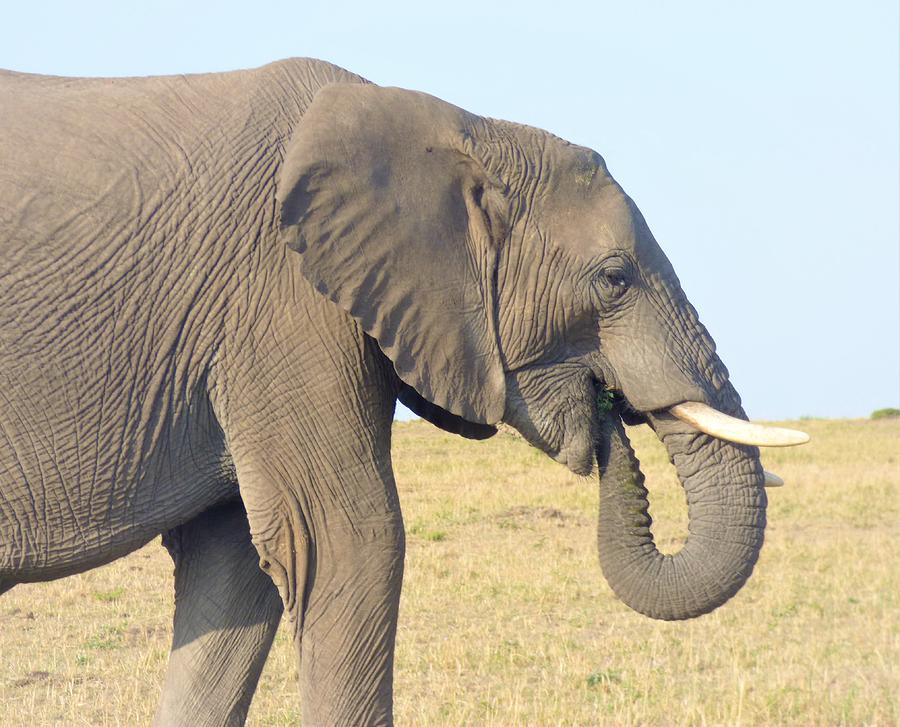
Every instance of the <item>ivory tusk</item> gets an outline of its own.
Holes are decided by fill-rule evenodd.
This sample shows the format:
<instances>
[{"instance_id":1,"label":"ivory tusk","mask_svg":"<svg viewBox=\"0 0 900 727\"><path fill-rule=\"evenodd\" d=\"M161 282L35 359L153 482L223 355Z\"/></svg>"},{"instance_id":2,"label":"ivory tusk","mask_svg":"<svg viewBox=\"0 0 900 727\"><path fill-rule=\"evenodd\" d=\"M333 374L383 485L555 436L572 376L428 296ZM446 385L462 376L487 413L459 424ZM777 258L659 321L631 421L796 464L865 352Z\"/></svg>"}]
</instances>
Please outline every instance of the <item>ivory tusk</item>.
<instances>
[{"instance_id":1,"label":"ivory tusk","mask_svg":"<svg viewBox=\"0 0 900 727\"><path fill-rule=\"evenodd\" d=\"M744 444L760 446L792 446L807 443L810 438L805 432L785 428L766 426L731 417L702 403L689 401L673 406L668 410L673 416L707 434L725 440Z\"/></svg>"},{"instance_id":2,"label":"ivory tusk","mask_svg":"<svg viewBox=\"0 0 900 727\"><path fill-rule=\"evenodd\" d=\"M776 475L768 471L764 471L764 487L781 487L785 484L783 479Z\"/></svg>"}]
</instances>

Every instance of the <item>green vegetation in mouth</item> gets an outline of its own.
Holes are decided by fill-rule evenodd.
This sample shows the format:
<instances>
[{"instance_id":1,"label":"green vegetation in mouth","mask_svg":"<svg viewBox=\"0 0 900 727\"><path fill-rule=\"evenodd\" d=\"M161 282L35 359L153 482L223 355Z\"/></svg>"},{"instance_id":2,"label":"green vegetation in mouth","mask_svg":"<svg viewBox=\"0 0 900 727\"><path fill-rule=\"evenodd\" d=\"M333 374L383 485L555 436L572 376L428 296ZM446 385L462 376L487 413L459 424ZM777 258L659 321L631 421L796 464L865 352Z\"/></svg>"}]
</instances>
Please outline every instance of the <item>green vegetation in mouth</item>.
<instances>
[{"instance_id":1,"label":"green vegetation in mouth","mask_svg":"<svg viewBox=\"0 0 900 727\"><path fill-rule=\"evenodd\" d=\"M598 393L597 400L598 411L603 416L607 415L613 410L615 402L615 395L613 391L607 388Z\"/></svg>"}]
</instances>

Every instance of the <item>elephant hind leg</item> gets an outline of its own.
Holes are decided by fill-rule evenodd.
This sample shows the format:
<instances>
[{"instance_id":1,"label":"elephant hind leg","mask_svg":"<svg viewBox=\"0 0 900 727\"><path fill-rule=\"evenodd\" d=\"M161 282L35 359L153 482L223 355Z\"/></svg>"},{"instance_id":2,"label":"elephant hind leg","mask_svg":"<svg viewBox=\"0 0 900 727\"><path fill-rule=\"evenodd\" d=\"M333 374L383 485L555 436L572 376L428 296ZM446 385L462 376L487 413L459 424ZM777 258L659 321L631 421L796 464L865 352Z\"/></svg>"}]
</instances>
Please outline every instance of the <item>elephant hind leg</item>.
<instances>
[{"instance_id":1,"label":"elephant hind leg","mask_svg":"<svg viewBox=\"0 0 900 727\"><path fill-rule=\"evenodd\" d=\"M255 689L283 612L282 601L270 578L259 567L259 556L251 543L246 513L240 501L214 507L166 534L163 541L174 559L176 601L173 642L168 669L155 721L160 727L243 725Z\"/></svg>"}]
</instances>

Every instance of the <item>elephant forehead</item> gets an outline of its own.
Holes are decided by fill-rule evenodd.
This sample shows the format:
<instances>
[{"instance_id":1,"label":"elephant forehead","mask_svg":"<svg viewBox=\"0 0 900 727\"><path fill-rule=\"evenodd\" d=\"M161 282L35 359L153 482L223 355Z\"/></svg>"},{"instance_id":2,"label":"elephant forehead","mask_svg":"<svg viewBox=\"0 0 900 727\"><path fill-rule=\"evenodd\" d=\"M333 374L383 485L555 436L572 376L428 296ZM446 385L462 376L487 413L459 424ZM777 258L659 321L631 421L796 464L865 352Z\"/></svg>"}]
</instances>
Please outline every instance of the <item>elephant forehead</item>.
<instances>
[{"instance_id":1,"label":"elephant forehead","mask_svg":"<svg viewBox=\"0 0 900 727\"><path fill-rule=\"evenodd\" d=\"M636 252L640 223L636 216L636 208L618 184L608 176L599 184L581 185L578 176L559 181L546 197L545 214L540 216L543 226L554 244L564 248L570 253L587 261L600 257L613 250Z\"/></svg>"}]
</instances>

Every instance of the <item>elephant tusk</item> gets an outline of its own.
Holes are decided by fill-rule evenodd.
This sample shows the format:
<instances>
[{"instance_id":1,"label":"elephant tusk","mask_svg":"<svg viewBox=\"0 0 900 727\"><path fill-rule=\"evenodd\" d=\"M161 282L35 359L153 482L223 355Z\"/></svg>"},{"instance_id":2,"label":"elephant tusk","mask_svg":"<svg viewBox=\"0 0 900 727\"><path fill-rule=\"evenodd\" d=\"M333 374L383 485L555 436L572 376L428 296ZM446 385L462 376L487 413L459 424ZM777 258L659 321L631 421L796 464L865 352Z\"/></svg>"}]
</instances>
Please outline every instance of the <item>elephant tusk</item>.
<instances>
[{"instance_id":1,"label":"elephant tusk","mask_svg":"<svg viewBox=\"0 0 900 727\"><path fill-rule=\"evenodd\" d=\"M784 428L759 425L729 416L702 403L689 401L671 407L668 411L676 418L711 436L737 443L760 446L792 446L809 442L809 435L801 431Z\"/></svg>"},{"instance_id":2,"label":"elephant tusk","mask_svg":"<svg viewBox=\"0 0 900 727\"><path fill-rule=\"evenodd\" d=\"M785 484L783 479L776 475L768 471L764 471L764 487L781 487Z\"/></svg>"}]
</instances>

